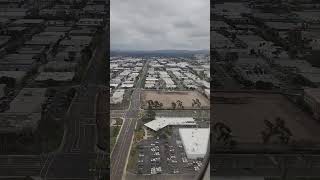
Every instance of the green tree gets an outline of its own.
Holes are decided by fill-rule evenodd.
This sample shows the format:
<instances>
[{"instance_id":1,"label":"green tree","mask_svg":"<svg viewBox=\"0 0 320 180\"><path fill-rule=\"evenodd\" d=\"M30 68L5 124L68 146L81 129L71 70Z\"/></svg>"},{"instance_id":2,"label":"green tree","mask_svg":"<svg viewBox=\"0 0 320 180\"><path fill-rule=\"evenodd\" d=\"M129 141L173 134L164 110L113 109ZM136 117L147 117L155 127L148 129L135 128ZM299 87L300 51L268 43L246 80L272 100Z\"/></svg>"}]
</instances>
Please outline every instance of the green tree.
<instances>
[{"instance_id":1,"label":"green tree","mask_svg":"<svg viewBox=\"0 0 320 180\"><path fill-rule=\"evenodd\" d=\"M142 117L142 121L146 123L147 122L149 122L155 119L156 114L151 107L149 107L146 112L144 116Z\"/></svg>"},{"instance_id":2,"label":"green tree","mask_svg":"<svg viewBox=\"0 0 320 180\"><path fill-rule=\"evenodd\" d=\"M170 104L172 105L172 109L176 109L176 104L177 103L173 102Z\"/></svg>"}]
</instances>

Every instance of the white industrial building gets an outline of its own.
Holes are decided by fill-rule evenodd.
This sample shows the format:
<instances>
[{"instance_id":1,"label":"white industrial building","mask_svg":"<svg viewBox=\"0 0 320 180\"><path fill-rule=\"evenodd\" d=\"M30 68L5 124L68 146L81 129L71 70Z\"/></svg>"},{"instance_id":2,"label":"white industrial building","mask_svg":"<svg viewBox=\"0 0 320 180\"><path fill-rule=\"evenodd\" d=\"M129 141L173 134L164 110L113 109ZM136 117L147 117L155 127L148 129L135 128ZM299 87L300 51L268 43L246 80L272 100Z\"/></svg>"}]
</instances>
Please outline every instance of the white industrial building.
<instances>
[{"instance_id":1,"label":"white industrial building","mask_svg":"<svg viewBox=\"0 0 320 180\"><path fill-rule=\"evenodd\" d=\"M209 143L210 132L210 128L180 128L179 130L179 134L181 138L186 154L188 159L195 159L202 158L206 155Z\"/></svg>"},{"instance_id":2,"label":"white industrial building","mask_svg":"<svg viewBox=\"0 0 320 180\"><path fill-rule=\"evenodd\" d=\"M171 70L175 77L180 80L181 79L185 76L178 71L173 69ZM179 68L179 70L180 70L180 69Z\"/></svg>"},{"instance_id":3,"label":"white industrial building","mask_svg":"<svg viewBox=\"0 0 320 180\"><path fill-rule=\"evenodd\" d=\"M123 99L123 98L125 91L124 89L119 89L115 91L110 99L110 103L113 104L117 104L122 103Z\"/></svg>"},{"instance_id":4,"label":"white industrial building","mask_svg":"<svg viewBox=\"0 0 320 180\"><path fill-rule=\"evenodd\" d=\"M196 121L195 123L194 118L190 117L155 117L155 120L149 122L145 124L144 125L149 128L153 130L153 131L157 131L164 128L168 126L196 126Z\"/></svg>"},{"instance_id":5,"label":"white industrial building","mask_svg":"<svg viewBox=\"0 0 320 180\"><path fill-rule=\"evenodd\" d=\"M155 88L155 83L146 82L145 87L146 89L150 89Z\"/></svg>"},{"instance_id":6,"label":"white industrial building","mask_svg":"<svg viewBox=\"0 0 320 180\"><path fill-rule=\"evenodd\" d=\"M133 88L134 86L134 81L126 81L122 83L121 87L124 88Z\"/></svg>"},{"instance_id":7,"label":"white industrial building","mask_svg":"<svg viewBox=\"0 0 320 180\"><path fill-rule=\"evenodd\" d=\"M150 88L148 89L155 88L156 84L156 81L157 83L159 79L155 77L148 75L145 82L145 88Z\"/></svg>"},{"instance_id":8,"label":"white industrial building","mask_svg":"<svg viewBox=\"0 0 320 180\"><path fill-rule=\"evenodd\" d=\"M204 91L207 98L210 98L210 89L205 89Z\"/></svg>"},{"instance_id":9,"label":"white industrial building","mask_svg":"<svg viewBox=\"0 0 320 180\"><path fill-rule=\"evenodd\" d=\"M166 88L176 88L176 85L175 84L170 77L163 77L162 80L165 81Z\"/></svg>"}]
</instances>

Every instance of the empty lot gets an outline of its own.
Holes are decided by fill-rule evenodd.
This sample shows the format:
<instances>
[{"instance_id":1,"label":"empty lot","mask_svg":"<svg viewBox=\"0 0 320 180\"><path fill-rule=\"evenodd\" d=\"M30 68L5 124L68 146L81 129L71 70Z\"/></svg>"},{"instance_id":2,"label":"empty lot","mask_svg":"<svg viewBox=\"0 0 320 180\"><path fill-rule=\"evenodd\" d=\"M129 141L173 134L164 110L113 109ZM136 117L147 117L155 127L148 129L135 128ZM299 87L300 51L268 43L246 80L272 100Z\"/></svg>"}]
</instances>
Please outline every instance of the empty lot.
<instances>
[{"instance_id":1,"label":"empty lot","mask_svg":"<svg viewBox=\"0 0 320 180\"><path fill-rule=\"evenodd\" d=\"M163 109L172 108L172 102L177 102L178 100L182 101L182 103L185 109L192 109L192 99L196 100L198 98L201 103L201 107L209 107L210 101L204 96L198 92L196 91L153 91L147 90L149 91L143 91L142 97L143 107L146 108L147 106L147 101L150 100L157 101L161 103L163 103Z\"/></svg>"},{"instance_id":2,"label":"empty lot","mask_svg":"<svg viewBox=\"0 0 320 180\"><path fill-rule=\"evenodd\" d=\"M290 129L293 135L292 139L299 142L319 142L320 138L319 123L314 120L311 116L298 108L285 97L280 94L245 93L225 92L217 92L212 95L212 104L211 108L212 112L212 116L211 123L223 122L230 127L235 138L238 142L247 143L257 143L262 142L261 133L265 128L264 119L273 121L278 117L282 118L286 122L286 126Z\"/></svg>"}]
</instances>

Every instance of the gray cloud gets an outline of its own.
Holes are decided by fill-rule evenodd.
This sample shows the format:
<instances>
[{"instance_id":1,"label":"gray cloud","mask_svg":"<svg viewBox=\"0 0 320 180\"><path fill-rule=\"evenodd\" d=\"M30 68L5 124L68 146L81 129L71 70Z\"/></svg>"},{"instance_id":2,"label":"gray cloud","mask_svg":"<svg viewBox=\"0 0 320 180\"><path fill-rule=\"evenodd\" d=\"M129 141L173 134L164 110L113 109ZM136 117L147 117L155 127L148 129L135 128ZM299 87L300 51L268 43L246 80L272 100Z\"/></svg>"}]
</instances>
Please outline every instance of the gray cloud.
<instances>
[{"instance_id":1,"label":"gray cloud","mask_svg":"<svg viewBox=\"0 0 320 180\"><path fill-rule=\"evenodd\" d=\"M111 33L111 49L134 50L148 50L171 49L209 49L210 37L210 0L111 0L111 15L110 19Z\"/></svg>"},{"instance_id":2,"label":"gray cloud","mask_svg":"<svg viewBox=\"0 0 320 180\"><path fill-rule=\"evenodd\" d=\"M188 21L179 21L175 23L174 22L174 26L178 28L193 28L194 26L194 24L192 22Z\"/></svg>"}]
</instances>

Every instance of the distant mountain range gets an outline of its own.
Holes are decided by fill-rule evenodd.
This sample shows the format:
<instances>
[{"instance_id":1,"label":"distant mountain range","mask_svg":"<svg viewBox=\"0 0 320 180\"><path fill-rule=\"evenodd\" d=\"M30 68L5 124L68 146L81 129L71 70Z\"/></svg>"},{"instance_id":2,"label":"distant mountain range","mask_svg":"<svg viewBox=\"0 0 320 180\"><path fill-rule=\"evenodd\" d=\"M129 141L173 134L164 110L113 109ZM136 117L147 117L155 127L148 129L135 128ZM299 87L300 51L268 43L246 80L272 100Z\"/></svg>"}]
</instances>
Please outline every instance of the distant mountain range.
<instances>
[{"instance_id":1,"label":"distant mountain range","mask_svg":"<svg viewBox=\"0 0 320 180\"><path fill-rule=\"evenodd\" d=\"M187 57L192 56L195 54L209 54L209 50L159 50L145 51L137 50L139 51L129 50L111 50L110 52L111 56L121 55L134 56L161 56L180 57Z\"/></svg>"}]
</instances>

